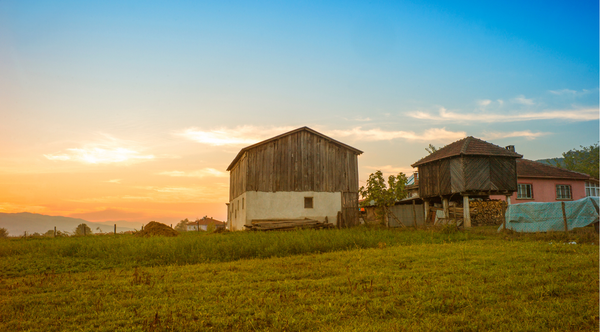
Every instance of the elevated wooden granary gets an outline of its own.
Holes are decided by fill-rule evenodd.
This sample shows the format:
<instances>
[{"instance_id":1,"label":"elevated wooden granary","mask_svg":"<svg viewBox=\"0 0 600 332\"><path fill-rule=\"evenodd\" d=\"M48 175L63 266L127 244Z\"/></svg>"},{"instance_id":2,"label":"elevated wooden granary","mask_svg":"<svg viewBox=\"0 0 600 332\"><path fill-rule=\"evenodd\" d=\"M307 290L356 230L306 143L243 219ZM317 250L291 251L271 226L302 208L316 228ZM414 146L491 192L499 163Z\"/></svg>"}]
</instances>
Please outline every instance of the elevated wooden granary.
<instances>
[{"instance_id":1,"label":"elevated wooden granary","mask_svg":"<svg viewBox=\"0 0 600 332\"><path fill-rule=\"evenodd\" d=\"M244 148L236 156L227 169L230 173L230 191L228 207L228 225L231 230L240 230L253 221L300 219L307 218L347 226L357 225L359 212L358 203L358 157L362 151L333 139L307 127L302 127Z\"/></svg>"},{"instance_id":2,"label":"elevated wooden granary","mask_svg":"<svg viewBox=\"0 0 600 332\"><path fill-rule=\"evenodd\" d=\"M514 147L510 146L504 148L470 136L446 146L413 164L412 167L418 167L419 181L419 196L427 202L438 198L442 200L445 212L447 211L448 199L452 197L462 196L465 214L465 226L470 228L470 221L468 205L468 197L496 195L510 195L517 190L516 159L523 157L514 151Z\"/></svg>"}]
</instances>

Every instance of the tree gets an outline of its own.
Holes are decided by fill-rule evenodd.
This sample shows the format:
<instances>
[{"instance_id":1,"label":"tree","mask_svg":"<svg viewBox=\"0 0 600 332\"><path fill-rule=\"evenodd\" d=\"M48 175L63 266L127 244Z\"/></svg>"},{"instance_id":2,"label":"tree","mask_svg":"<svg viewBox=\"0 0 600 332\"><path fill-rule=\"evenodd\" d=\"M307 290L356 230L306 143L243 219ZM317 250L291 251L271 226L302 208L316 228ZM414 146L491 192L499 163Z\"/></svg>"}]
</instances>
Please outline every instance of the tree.
<instances>
[{"instance_id":1,"label":"tree","mask_svg":"<svg viewBox=\"0 0 600 332\"><path fill-rule=\"evenodd\" d=\"M434 145L430 144L429 145L427 148L424 149L431 154L432 154L438 151L441 148L436 148Z\"/></svg>"},{"instance_id":2,"label":"tree","mask_svg":"<svg viewBox=\"0 0 600 332\"><path fill-rule=\"evenodd\" d=\"M575 149L562 153L563 159L564 157L565 168L574 171L587 174L596 179L599 179L599 144L597 143L588 147L580 146L581 150ZM559 167L561 167L559 163L555 159L555 164Z\"/></svg>"},{"instance_id":3,"label":"tree","mask_svg":"<svg viewBox=\"0 0 600 332\"><path fill-rule=\"evenodd\" d=\"M8 231L4 228L0 228L0 238L4 238L8 237Z\"/></svg>"},{"instance_id":4,"label":"tree","mask_svg":"<svg viewBox=\"0 0 600 332\"><path fill-rule=\"evenodd\" d=\"M189 222L190 221L186 218L187 219L182 220L176 225L174 229L180 232L184 232L187 231L187 225Z\"/></svg>"},{"instance_id":5,"label":"tree","mask_svg":"<svg viewBox=\"0 0 600 332\"><path fill-rule=\"evenodd\" d=\"M405 186L407 181L406 175L401 172L396 176L390 175L386 184L383 173L379 170L370 175L366 187L362 187L358 190L364 200L361 206L367 206L374 205L376 208L377 215L381 216L383 221L384 212L386 207L394 205L394 203L408 196Z\"/></svg>"},{"instance_id":6,"label":"tree","mask_svg":"<svg viewBox=\"0 0 600 332\"><path fill-rule=\"evenodd\" d=\"M74 231L74 235L89 235L93 234L92 230L91 229L87 224L83 223L79 225L78 225Z\"/></svg>"}]
</instances>

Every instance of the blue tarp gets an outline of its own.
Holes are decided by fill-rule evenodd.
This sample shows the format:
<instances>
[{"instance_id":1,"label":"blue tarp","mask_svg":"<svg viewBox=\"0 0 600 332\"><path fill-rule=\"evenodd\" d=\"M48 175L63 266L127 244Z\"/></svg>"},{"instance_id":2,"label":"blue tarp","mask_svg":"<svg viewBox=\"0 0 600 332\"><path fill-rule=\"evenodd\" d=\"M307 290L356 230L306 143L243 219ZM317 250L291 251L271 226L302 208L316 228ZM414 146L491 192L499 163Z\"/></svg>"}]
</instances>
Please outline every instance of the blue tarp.
<instances>
[{"instance_id":1,"label":"blue tarp","mask_svg":"<svg viewBox=\"0 0 600 332\"><path fill-rule=\"evenodd\" d=\"M525 203L509 205L506 214L506 229L511 229L518 232L536 232L559 231L564 231L564 223L561 202L542 203L534 202L529 203ZM579 227L584 227L599 221L599 209L600 197L587 197L579 200L564 202L567 221L568 230ZM497 231L501 231L502 226Z\"/></svg>"}]
</instances>

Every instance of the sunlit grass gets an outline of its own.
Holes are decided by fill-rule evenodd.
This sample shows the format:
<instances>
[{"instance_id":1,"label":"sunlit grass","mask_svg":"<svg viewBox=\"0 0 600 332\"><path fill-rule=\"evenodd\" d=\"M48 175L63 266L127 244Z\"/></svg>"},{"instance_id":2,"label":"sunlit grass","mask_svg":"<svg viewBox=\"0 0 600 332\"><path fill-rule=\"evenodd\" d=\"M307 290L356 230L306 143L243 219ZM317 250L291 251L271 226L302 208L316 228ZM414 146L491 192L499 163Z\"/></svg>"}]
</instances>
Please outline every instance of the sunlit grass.
<instances>
[{"instance_id":1,"label":"sunlit grass","mask_svg":"<svg viewBox=\"0 0 600 332\"><path fill-rule=\"evenodd\" d=\"M207 234L189 233L177 238L140 238L129 236L0 241L0 260L3 274L0 280L0 330L29 330L50 331L69 330L194 331L241 331L250 330L285 331L598 331L598 235L587 229L567 234L529 234L498 233L492 228L475 228L467 232L419 230L358 229L349 230L255 233ZM5 270L7 259L15 266Z\"/></svg>"}]
</instances>

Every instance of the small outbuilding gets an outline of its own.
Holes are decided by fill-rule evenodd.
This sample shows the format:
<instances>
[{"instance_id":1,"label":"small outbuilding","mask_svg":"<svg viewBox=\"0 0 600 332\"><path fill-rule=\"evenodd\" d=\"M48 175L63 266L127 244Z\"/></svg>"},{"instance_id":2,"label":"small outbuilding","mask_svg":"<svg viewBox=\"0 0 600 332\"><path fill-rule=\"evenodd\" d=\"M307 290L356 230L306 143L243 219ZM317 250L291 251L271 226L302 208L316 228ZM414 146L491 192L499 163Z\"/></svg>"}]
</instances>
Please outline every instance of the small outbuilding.
<instances>
[{"instance_id":1,"label":"small outbuilding","mask_svg":"<svg viewBox=\"0 0 600 332\"><path fill-rule=\"evenodd\" d=\"M230 230L241 230L253 221L296 219L306 218L333 223L338 226L352 226L358 224L358 156L363 152L307 127L302 127L244 148L236 156L227 169L230 173L230 191L228 207L228 226Z\"/></svg>"},{"instance_id":2,"label":"small outbuilding","mask_svg":"<svg viewBox=\"0 0 600 332\"><path fill-rule=\"evenodd\" d=\"M523 157L514 151L514 146L501 147L470 136L446 146L413 164L412 167L417 167L419 176L419 197L424 200L426 214L428 210L430 201L441 200L446 218L449 214L448 205L449 199L456 200L462 197L464 210L464 227L470 227L471 223L469 211L469 197L488 197L492 195L503 195L509 197L517 190L517 173L516 160Z\"/></svg>"},{"instance_id":3,"label":"small outbuilding","mask_svg":"<svg viewBox=\"0 0 600 332\"><path fill-rule=\"evenodd\" d=\"M226 223L207 216L204 216L203 218L188 222L186 226L187 226L187 231L201 231L199 230L205 231L209 230L210 227L216 230L222 228L226 228Z\"/></svg>"}]
</instances>

